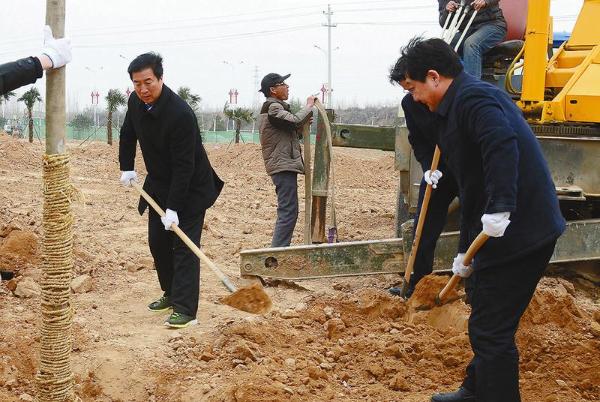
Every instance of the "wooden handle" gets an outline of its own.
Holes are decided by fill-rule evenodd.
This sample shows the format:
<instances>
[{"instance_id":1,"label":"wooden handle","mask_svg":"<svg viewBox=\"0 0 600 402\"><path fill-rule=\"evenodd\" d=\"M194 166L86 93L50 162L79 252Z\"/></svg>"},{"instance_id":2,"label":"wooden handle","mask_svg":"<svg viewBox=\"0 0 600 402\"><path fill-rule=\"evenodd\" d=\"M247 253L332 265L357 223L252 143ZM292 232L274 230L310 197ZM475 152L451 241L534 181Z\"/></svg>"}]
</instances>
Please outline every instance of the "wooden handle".
<instances>
[{"instance_id":1,"label":"wooden handle","mask_svg":"<svg viewBox=\"0 0 600 402\"><path fill-rule=\"evenodd\" d=\"M478 251L485 243L490 237L482 231L476 238L472 243L469 248L465 254L463 261L463 265L467 266L471 264L473 258ZM458 283L462 278L458 275L454 274L452 277L436 298L436 304L440 304L447 295Z\"/></svg>"},{"instance_id":2,"label":"wooden handle","mask_svg":"<svg viewBox=\"0 0 600 402\"><path fill-rule=\"evenodd\" d=\"M324 106L319 100L318 98L315 98L314 106L316 107L319 114L319 118L323 120L326 136L327 147L329 151L329 174L331 178L331 185L329 186L331 190L331 194L329 198L330 202L331 210L331 227L337 229L337 224L335 206L335 178L333 158L333 152L332 137L331 124L327 115L327 112ZM337 240L337 233L335 237Z\"/></svg>"},{"instance_id":3,"label":"wooden handle","mask_svg":"<svg viewBox=\"0 0 600 402\"><path fill-rule=\"evenodd\" d=\"M431 196L432 190L432 186L428 184L425 191L424 198L422 203L414 239L405 271L404 278L405 283L408 283L414 268L414 264L419 245L426 215L427 214L428 206ZM434 153L430 170L433 171L437 170L439 163L441 152L438 146L436 146Z\"/></svg>"},{"instance_id":4,"label":"wooden handle","mask_svg":"<svg viewBox=\"0 0 600 402\"><path fill-rule=\"evenodd\" d=\"M200 259L204 263L216 274L229 291L236 293L237 289L235 286L215 264L202 252L176 224L172 224L171 228L178 236ZM165 217L165 212L160 207L143 189L138 183L132 180L130 183L161 217Z\"/></svg>"},{"instance_id":5,"label":"wooden handle","mask_svg":"<svg viewBox=\"0 0 600 402\"><path fill-rule=\"evenodd\" d=\"M312 202L312 182L311 159L310 129L310 124L306 123L303 127L304 155L305 186L305 217L304 236L305 244L312 244L311 222Z\"/></svg>"}]
</instances>

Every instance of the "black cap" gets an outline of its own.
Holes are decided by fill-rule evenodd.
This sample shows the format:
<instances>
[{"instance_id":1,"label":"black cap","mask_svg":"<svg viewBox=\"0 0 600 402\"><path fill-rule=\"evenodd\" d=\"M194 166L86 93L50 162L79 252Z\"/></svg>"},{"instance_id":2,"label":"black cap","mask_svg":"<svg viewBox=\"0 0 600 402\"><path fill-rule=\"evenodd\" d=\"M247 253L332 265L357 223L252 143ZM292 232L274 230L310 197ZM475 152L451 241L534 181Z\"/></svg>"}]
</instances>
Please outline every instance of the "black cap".
<instances>
[{"instance_id":1,"label":"black cap","mask_svg":"<svg viewBox=\"0 0 600 402\"><path fill-rule=\"evenodd\" d=\"M282 76L276 73L270 73L263 77L261 84L261 88L258 92L262 92L267 98L270 94L270 88L277 84L282 83L288 78L289 78L291 74L289 74Z\"/></svg>"}]
</instances>

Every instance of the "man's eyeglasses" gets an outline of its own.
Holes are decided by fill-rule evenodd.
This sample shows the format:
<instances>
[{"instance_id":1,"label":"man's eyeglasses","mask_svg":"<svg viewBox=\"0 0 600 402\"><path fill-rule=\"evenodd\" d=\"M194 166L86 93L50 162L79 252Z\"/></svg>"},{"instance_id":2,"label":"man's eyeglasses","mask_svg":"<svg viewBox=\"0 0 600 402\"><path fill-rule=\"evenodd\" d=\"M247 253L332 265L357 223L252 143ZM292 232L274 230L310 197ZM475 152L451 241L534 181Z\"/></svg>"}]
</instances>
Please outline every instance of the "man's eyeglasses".
<instances>
[{"instance_id":1,"label":"man's eyeglasses","mask_svg":"<svg viewBox=\"0 0 600 402\"><path fill-rule=\"evenodd\" d=\"M286 87L289 85L283 82L282 83L278 83L272 86L275 87L282 86L286 86Z\"/></svg>"}]
</instances>

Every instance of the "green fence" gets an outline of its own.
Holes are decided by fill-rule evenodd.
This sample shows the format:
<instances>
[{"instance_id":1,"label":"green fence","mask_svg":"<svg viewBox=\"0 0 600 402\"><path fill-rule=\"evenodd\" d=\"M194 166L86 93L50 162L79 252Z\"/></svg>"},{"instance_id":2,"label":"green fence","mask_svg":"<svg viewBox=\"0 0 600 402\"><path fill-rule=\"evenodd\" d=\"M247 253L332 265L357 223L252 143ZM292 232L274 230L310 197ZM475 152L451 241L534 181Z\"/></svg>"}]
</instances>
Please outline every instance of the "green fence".
<instances>
[{"instance_id":1,"label":"green fence","mask_svg":"<svg viewBox=\"0 0 600 402\"><path fill-rule=\"evenodd\" d=\"M230 143L235 141L235 131L207 131L202 133L203 143ZM256 144L260 143L259 134L258 132L250 133L252 132L240 132L240 143L252 143Z\"/></svg>"},{"instance_id":2,"label":"green fence","mask_svg":"<svg viewBox=\"0 0 600 402\"><path fill-rule=\"evenodd\" d=\"M67 125L66 138L78 142L98 141L107 142L107 128L104 126L88 128L84 130L79 130ZM235 131L206 131L201 134L204 143L210 143L227 144L235 141ZM45 138L45 120L36 118L34 121L34 140L39 139L43 141ZM240 136L240 143L251 143L258 144L260 143L258 131L252 132L241 131ZM119 135L119 128L113 127L112 133L114 142L118 141ZM21 134L26 138L28 135L28 129L25 123ZM311 135L311 143L315 144L315 136L313 132Z\"/></svg>"},{"instance_id":3,"label":"green fence","mask_svg":"<svg viewBox=\"0 0 600 402\"><path fill-rule=\"evenodd\" d=\"M86 141L98 141L107 142L107 126L92 127L82 130L67 125L66 135L67 139L81 142ZM207 131L202 133L202 138L205 143L229 143L235 140L235 131ZM41 119L34 119L34 139L38 138L41 140L45 139L45 120ZM257 131L255 132L240 132L240 142L247 143L259 143L259 135ZM119 128L113 126L112 133L114 141L118 141L119 135ZM28 137L28 129L25 123L22 132L23 130L23 136Z\"/></svg>"}]
</instances>

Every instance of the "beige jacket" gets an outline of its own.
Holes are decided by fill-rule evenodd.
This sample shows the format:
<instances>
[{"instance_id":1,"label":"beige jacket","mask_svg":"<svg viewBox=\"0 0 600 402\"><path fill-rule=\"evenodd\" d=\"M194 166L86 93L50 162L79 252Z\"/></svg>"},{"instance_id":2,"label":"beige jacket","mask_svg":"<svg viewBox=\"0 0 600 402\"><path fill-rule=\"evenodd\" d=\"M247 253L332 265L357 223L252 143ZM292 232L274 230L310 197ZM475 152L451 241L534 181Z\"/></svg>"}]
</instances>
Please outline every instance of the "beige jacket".
<instances>
[{"instance_id":1,"label":"beige jacket","mask_svg":"<svg viewBox=\"0 0 600 402\"><path fill-rule=\"evenodd\" d=\"M299 132L303 125L307 123L312 115L312 109L306 107L295 114L290 113L290 104L269 96L261 108L259 128L261 147L267 173L270 175L284 171L290 171L304 174L304 166L299 139Z\"/></svg>"}]
</instances>

